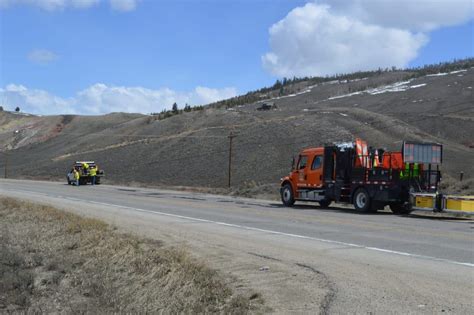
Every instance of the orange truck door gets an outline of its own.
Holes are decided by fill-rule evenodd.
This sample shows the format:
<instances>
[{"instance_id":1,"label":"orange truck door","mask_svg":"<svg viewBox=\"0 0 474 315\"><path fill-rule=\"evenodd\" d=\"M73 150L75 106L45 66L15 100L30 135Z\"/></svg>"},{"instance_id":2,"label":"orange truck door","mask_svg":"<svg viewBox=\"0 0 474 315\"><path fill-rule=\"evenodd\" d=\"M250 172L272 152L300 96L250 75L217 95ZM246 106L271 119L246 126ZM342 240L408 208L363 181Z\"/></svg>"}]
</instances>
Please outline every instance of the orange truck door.
<instances>
[{"instance_id":1,"label":"orange truck door","mask_svg":"<svg viewBox=\"0 0 474 315\"><path fill-rule=\"evenodd\" d=\"M319 154L316 154L312 160L308 165L306 169L307 187L318 188L318 187L322 187L323 165L323 155Z\"/></svg>"},{"instance_id":2,"label":"orange truck door","mask_svg":"<svg viewBox=\"0 0 474 315\"><path fill-rule=\"evenodd\" d=\"M298 176L297 181L297 187L300 188L305 188L307 187L306 183L307 179L307 173L306 173L308 161L308 156L306 155L300 155L297 167Z\"/></svg>"}]
</instances>

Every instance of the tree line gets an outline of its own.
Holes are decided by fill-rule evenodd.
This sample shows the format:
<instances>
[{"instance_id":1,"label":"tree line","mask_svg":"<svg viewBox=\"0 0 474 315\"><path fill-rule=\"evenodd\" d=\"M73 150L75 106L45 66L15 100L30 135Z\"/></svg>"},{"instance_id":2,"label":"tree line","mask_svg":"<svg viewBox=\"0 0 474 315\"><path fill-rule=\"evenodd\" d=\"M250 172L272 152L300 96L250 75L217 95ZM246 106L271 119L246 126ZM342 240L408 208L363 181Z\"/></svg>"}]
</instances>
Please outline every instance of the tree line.
<instances>
[{"instance_id":1,"label":"tree line","mask_svg":"<svg viewBox=\"0 0 474 315\"><path fill-rule=\"evenodd\" d=\"M162 120L173 116L181 114L185 112L199 111L204 109L204 106L200 105L196 106L190 106L190 105L186 103L183 109L179 109L178 105L175 101L172 106L171 110L164 109L160 112L159 113L155 112L154 113L150 113L150 115L155 116L158 120Z\"/></svg>"}]
</instances>

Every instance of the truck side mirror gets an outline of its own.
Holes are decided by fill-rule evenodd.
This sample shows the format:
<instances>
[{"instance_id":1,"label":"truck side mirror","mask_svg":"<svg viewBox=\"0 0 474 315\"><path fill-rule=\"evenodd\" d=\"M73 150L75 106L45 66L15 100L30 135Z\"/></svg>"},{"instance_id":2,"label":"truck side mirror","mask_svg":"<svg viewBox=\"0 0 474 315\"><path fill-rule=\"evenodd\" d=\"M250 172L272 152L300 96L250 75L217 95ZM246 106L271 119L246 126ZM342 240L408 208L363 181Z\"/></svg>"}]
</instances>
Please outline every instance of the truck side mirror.
<instances>
[{"instance_id":1,"label":"truck side mirror","mask_svg":"<svg viewBox=\"0 0 474 315\"><path fill-rule=\"evenodd\" d=\"M291 170L295 170L295 158L293 155L292 159Z\"/></svg>"}]
</instances>

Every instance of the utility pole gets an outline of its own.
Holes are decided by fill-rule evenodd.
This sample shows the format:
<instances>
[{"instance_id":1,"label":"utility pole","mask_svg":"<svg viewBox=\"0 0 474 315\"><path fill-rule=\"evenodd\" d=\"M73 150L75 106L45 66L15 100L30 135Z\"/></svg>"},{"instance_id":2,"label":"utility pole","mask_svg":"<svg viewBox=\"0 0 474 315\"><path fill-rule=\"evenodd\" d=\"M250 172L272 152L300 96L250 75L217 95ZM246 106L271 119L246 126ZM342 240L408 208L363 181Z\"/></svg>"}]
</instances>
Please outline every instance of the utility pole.
<instances>
[{"instance_id":1,"label":"utility pole","mask_svg":"<svg viewBox=\"0 0 474 315\"><path fill-rule=\"evenodd\" d=\"M229 154L228 171L228 188L232 187L231 186L231 181L232 157L232 148L233 138L237 136L235 135L234 135L232 131L231 131L228 137L229 139Z\"/></svg>"},{"instance_id":2,"label":"utility pole","mask_svg":"<svg viewBox=\"0 0 474 315\"><path fill-rule=\"evenodd\" d=\"M5 157L4 173L4 177L5 179L7 178L8 162L8 151L6 150L4 151Z\"/></svg>"}]
</instances>

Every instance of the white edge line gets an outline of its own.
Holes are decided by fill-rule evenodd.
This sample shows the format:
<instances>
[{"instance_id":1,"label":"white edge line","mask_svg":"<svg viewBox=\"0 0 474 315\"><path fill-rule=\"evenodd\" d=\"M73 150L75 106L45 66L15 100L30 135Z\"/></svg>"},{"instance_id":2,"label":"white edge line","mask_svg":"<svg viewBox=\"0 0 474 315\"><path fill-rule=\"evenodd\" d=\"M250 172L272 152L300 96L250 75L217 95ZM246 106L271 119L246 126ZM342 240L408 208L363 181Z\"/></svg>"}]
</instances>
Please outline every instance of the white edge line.
<instances>
[{"instance_id":1,"label":"white edge line","mask_svg":"<svg viewBox=\"0 0 474 315\"><path fill-rule=\"evenodd\" d=\"M448 263L470 267L474 267L474 263L460 262L441 258L398 251L349 243L338 241L324 239L301 235L281 232L251 227L228 223L210 220L191 217L157 211L143 209L106 203L86 200L56 195L56 196L48 194L23 190L12 190L15 191L20 191L27 192L30 194L35 194L65 199L72 201L84 202L111 207L115 207L134 211L177 218L199 222L202 222L231 227L241 229L266 233L302 239L317 241L327 243L340 245L374 251L381 252L403 256Z\"/></svg>"}]
</instances>

